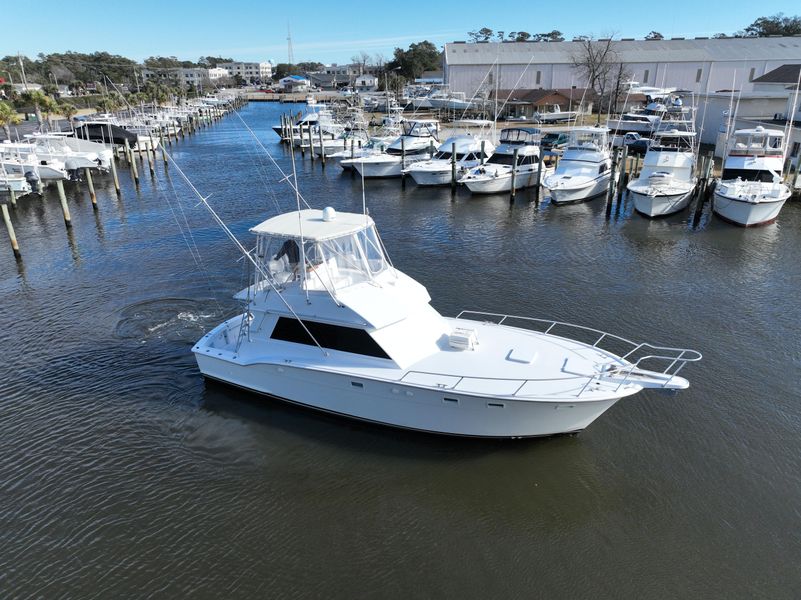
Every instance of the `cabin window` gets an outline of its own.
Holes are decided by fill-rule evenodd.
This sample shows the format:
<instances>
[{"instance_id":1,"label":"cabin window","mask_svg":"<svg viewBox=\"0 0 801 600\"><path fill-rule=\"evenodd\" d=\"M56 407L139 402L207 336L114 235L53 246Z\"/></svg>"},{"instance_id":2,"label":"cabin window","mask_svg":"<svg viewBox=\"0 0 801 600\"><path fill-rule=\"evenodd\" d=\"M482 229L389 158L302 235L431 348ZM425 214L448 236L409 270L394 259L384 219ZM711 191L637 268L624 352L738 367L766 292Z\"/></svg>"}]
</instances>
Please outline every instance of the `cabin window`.
<instances>
[{"instance_id":1,"label":"cabin window","mask_svg":"<svg viewBox=\"0 0 801 600\"><path fill-rule=\"evenodd\" d=\"M699 83L701 80L702 76L702 72L703 72L702 68L698 68L696 74L696 83ZM753 77L753 70L752 68L751 76Z\"/></svg>"},{"instance_id":2,"label":"cabin window","mask_svg":"<svg viewBox=\"0 0 801 600\"><path fill-rule=\"evenodd\" d=\"M721 178L724 181L736 180L738 177L745 181L751 181L767 183L773 182L773 174L769 171L765 170L743 169L724 169Z\"/></svg>"},{"instance_id":3,"label":"cabin window","mask_svg":"<svg viewBox=\"0 0 801 600\"><path fill-rule=\"evenodd\" d=\"M511 165L513 164L513 156L508 154L495 153L489 158L487 162L488 164Z\"/></svg>"},{"instance_id":4,"label":"cabin window","mask_svg":"<svg viewBox=\"0 0 801 600\"><path fill-rule=\"evenodd\" d=\"M604 163L599 166L599 170L598 172L599 174L603 174L607 169L607 165Z\"/></svg>"},{"instance_id":5,"label":"cabin window","mask_svg":"<svg viewBox=\"0 0 801 600\"><path fill-rule=\"evenodd\" d=\"M648 83L649 75L649 71L647 68L644 72L643 83Z\"/></svg>"},{"instance_id":6,"label":"cabin window","mask_svg":"<svg viewBox=\"0 0 801 600\"><path fill-rule=\"evenodd\" d=\"M541 71L538 70L536 73L536 84L540 84L541 82Z\"/></svg>"},{"instance_id":7,"label":"cabin window","mask_svg":"<svg viewBox=\"0 0 801 600\"><path fill-rule=\"evenodd\" d=\"M385 359L391 359L366 330L305 320L302 325L296 318L279 317L271 335L271 339L315 346L314 339L324 348L345 352ZM304 328L303 324L314 337L313 340Z\"/></svg>"}]
</instances>

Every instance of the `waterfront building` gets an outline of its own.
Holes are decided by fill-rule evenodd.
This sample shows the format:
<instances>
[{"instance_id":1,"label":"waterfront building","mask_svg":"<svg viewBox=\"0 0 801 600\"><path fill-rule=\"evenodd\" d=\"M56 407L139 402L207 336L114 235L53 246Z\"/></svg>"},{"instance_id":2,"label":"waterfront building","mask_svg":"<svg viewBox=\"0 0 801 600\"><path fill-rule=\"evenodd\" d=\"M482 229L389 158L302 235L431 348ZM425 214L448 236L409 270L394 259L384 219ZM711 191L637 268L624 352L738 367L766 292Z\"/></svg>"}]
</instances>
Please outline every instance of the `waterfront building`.
<instances>
[{"instance_id":1,"label":"waterfront building","mask_svg":"<svg viewBox=\"0 0 801 600\"><path fill-rule=\"evenodd\" d=\"M233 77L238 75L248 82L252 82L258 80L264 82L272 77L272 64L269 62L231 62L227 63L219 63L217 67L226 70L228 76Z\"/></svg>"},{"instance_id":2,"label":"waterfront building","mask_svg":"<svg viewBox=\"0 0 801 600\"><path fill-rule=\"evenodd\" d=\"M733 88L751 92L756 79L785 64L801 64L801 36L761 38L710 38L646 40L624 39L612 41L614 50L625 68L627 76L643 85L678 88L699 93ZM452 91L462 92L469 98L481 88L564 89L587 86L577 73L574 62L580 56L582 45L578 40L561 42L497 42L477 43L455 42L446 44L443 56L444 79Z\"/></svg>"}]
</instances>

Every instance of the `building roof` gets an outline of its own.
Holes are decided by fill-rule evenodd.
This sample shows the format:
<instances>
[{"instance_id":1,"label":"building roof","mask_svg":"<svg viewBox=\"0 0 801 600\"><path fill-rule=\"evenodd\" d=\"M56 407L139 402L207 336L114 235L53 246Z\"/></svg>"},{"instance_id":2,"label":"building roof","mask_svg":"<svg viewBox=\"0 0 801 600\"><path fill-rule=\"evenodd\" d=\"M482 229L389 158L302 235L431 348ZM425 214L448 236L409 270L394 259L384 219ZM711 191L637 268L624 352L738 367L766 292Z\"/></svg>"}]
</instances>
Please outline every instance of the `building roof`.
<instances>
[{"instance_id":1,"label":"building roof","mask_svg":"<svg viewBox=\"0 0 801 600\"><path fill-rule=\"evenodd\" d=\"M798 83L799 75L801 72L801 64L785 64L753 80L753 83L769 83L792 84Z\"/></svg>"},{"instance_id":2,"label":"building roof","mask_svg":"<svg viewBox=\"0 0 801 600\"><path fill-rule=\"evenodd\" d=\"M497 96L499 100L507 101L510 103L521 103L526 104L541 105L557 103L563 100L570 100L579 101L584 97L590 95L587 90L578 88L570 88L566 89L501 89L497 91ZM491 97L495 97L494 89L491 93Z\"/></svg>"},{"instance_id":3,"label":"building roof","mask_svg":"<svg viewBox=\"0 0 801 600\"><path fill-rule=\"evenodd\" d=\"M636 40L617 40L613 44L623 63L728 61L739 62L746 60L796 60L801 62L801 36L794 37L739 38ZM572 64L574 55L581 49L581 43L573 41L559 42L504 42L472 43L454 42L445 44L445 61L448 66L463 65L492 65L496 60L501 64ZM533 54L536 60L531 61Z\"/></svg>"},{"instance_id":4,"label":"building roof","mask_svg":"<svg viewBox=\"0 0 801 600\"><path fill-rule=\"evenodd\" d=\"M334 218L328 221L323 220L323 210L315 209L304 209L306 210L288 212L271 218L250 229L252 233L300 239L302 227L303 239L310 241L322 241L356 233L374 224L372 218L364 214L354 213L336 212Z\"/></svg>"}]
</instances>

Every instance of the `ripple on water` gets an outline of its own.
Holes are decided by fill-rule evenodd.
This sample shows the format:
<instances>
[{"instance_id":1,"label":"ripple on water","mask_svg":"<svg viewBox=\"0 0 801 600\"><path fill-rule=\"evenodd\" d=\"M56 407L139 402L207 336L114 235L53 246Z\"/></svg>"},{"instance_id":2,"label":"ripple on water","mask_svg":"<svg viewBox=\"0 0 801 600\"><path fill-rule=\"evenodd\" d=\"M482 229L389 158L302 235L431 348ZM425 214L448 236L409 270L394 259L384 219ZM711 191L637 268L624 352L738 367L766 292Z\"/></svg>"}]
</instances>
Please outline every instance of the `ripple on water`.
<instances>
[{"instance_id":1,"label":"ripple on water","mask_svg":"<svg viewBox=\"0 0 801 600\"><path fill-rule=\"evenodd\" d=\"M221 321L225 311L213 300L196 300L185 298L159 298L137 302L125 307L119 311L119 319L115 328L115 336L120 339L129 339L144 342L156 340L193 343L207 331Z\"/></svg>"}]
</instances>

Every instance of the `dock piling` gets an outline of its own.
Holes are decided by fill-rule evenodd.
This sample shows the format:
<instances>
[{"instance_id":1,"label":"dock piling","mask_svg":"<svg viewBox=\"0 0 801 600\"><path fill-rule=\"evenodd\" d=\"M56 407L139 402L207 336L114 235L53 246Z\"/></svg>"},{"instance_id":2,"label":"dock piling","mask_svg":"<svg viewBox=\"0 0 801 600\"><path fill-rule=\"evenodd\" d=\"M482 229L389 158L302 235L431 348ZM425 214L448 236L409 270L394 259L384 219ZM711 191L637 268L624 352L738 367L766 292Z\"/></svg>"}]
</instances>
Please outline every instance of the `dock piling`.
<instances>
[{"instance_id":1,"label":"dock piling","mask_svg":"<svg viewBox=\"0 0 801 600\"><path fill-rule=\"evenodd\" d=\"M321 155L322 168L325 168L326 161L325 152L325 148L322 135L322 129L318 127L318 138Z\"/></svg>"},{"instance_id":2,"label":"dock piling","mask_svg":"<svg viewBox=\"0 0 801 600\"><path fill-rule=\"evenodd\" d=\"M9 237L13 252L16 258L21 258L21 255L12 223L10 217L7 205L3 202L1 206L3 218Z\"/></svg>"},{"instance_id":3,"label":"dock piling","mask_svg":"<svg viewBox=\"0 0 801 600\"><path fill-rule=\"evenodd\" d=\"M97 210L98 208L95 190L94 188L92 176L90 168L85 168L84 170L86 178L93 209Z\"/></svg>"},{"instance_id":4,"label":"dock piling","mask_svg":"<svg viewBox=\"0 0 801 600\"><path fill-rule=\"evenodd\" d=\"M116 165L116 162L113 158L111 161L111 168L112 176L116 194L119 198L121 196L121 192Z\"/></svg>"},{"instance_id":5,"label":"dock piling","mask_svg":"<svg viewBox=\"0 0 801 600\"><path fill-rule=\"evenodd\" d=\"M71 217L66 197L62 180L57 180L56 183L61 204L66 228L71 228Z\"/></svg>"},{"instance_id":6,"label":"dock piling","mask_svg":"<svg viewBox=\"0 0 801 600\"><path fill-rule=\"evenodd\" d=\"M511 179L510 200L514 200L516 192L516 179L518 163L518 155L519 149L515 148L513 152L513 161L512 168Z\"/></svg>"},{"instance_id":7,"label":"dock piling","mask_svg":"<svg viewBox=\"0 0 801 600\"><path fill-rule=\"evenodd\" d=\"M452 143L451 162L451 193L454 194L456 190L456 142Z\"/></svg>"}]
</instances>

